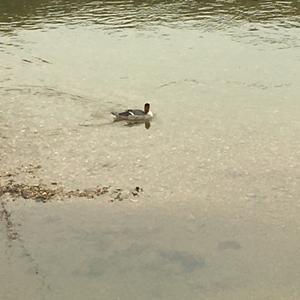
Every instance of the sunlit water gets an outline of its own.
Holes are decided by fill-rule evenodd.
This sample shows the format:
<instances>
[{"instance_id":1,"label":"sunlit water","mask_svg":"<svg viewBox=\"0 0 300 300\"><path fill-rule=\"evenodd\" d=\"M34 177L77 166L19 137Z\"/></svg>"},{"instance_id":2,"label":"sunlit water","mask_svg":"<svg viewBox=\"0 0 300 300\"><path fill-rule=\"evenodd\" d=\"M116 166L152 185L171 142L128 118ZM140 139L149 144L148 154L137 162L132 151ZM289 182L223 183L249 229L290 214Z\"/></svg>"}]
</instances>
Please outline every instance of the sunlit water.
<instances>
[{"instance_id":1,"label":"sunlit water","mask_svg":"<svg viewBox=\"0 0 300 300\"><path fill-rule=\"evenodd\" d=\"M37 181L48 183L55 181L69 188L88 188L101 184L126 189L139 186L145 190L137 202L104 203L80 201L56 204L14 203L17 208L15 215L23 220L20 229L26 249L42 274L38 279L31 280L23 299L299 299L300 295L300 205L300 83L300 9L297 1L35 1L2 0L0 4L0 162L2 170L12 170L26 164L41 165ZM125 123L113 123L109 112L129 108L142 108L145 102L150 102L155 117L148 131L142 123L132 127ZM8 287L2 291L4 299L16 299ZM5 287L10 278L2 275ZM22 288L27 282L20 278Z\"/></svg>"}]
</instances>

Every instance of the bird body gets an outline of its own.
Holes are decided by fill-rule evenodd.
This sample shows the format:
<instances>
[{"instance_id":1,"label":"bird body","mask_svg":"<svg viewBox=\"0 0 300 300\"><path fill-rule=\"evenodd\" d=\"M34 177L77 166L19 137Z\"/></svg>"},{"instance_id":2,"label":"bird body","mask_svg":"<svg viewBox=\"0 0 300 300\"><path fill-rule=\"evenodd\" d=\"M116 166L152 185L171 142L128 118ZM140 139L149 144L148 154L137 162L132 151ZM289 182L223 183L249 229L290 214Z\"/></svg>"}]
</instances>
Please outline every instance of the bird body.
<instances>
[{"instance_id":1,"label":"bird body","mask_svg":"<svg viewBox=\"0 0 300 300\"><path fill-rule=\"evenodd\" d=\"M144 106L144 110L136 109L129 109L120 113L114 112L110 113L113 115L114 119L114 121L120 121L124 120L131 121L142 121L149 120L153 118L153 114L150 110L150 104L148 103L147 102Z\"/></svg>"}]
</instances>

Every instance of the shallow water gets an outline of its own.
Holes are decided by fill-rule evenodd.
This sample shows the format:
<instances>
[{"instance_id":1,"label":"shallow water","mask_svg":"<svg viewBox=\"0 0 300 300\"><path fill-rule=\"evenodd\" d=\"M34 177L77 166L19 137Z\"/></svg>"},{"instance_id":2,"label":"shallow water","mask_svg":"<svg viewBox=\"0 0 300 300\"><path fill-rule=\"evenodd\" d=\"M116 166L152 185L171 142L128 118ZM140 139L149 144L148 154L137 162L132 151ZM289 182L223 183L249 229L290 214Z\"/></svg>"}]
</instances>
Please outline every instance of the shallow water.
<instances>
[{"instance_id":1,"label":"shallow water","mask_svg":"<svg viewBox=\"0 0 300 300\"><path fill-rule=\"evenodd\" d=\"M300 84L300 9L298 1L96 1L1 1L0 5L0 163L3 171L11 171L29 164L41 166L36 177L19 179L30 182L58 182L68 189L86 189L100 184L128 190L140 185L144 191L137 202L104 203L81 201L45 204L11 203L11 209L20 225L23 247L43 276L31 285L26 299L63 299L165 299L298 299L300 294L299 236L300 156ZM142 108L147 100L156 116L147 131L143 123L132 127L125 123L112 123L109 112L130 107ZM34 228L42 228L46 235Z\"/></svg>"}]
</instances>

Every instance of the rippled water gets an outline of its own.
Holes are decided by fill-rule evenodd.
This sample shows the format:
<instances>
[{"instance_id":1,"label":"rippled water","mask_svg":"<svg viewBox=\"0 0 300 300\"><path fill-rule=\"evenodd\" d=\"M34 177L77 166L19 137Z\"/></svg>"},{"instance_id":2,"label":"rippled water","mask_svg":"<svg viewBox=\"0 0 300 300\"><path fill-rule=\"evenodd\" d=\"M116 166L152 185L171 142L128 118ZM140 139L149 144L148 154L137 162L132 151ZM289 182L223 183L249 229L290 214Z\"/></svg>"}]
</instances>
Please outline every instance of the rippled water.
<instances>
[{"instance_id":1,"label":"rippled water","mask_svg":"<svg viewBox=\"0 0 300 300\"><path fill-rule=\"evenodd\" d=\"M178 27L178 22L191 22L188 25L208 26L207 21L232 21L233 25L235 21L248 22L260 22L265 24L278 22L278 26L293 27L299 27L299 1L178 1L83 1L77 1L73 0L69 1L29 1L25 2L19 1L8 1L4 0L1 4L1 8L2 12L1 19L2 24L8 29L12 27L23 26L34 30L33 24L41 25L52 23L59 24L94 24L107 26L113 28L130 28L137 27L143 24L146 26L159 25L174 26Z\"/></svg>"},{"instance_id":2,"label":"rippled water","mask_svg":"<svg viewBox=\"0 0 300 300\"><path fill-rule=\"evenodd\" d=\"M25 173L15 180L32 184L57 182L67 189L89 189L101 184L128 191L137 186L145 190L138 198L115 203L77 200L46 204L17 201L10 204L21 238L13 247L13 261L19 262L0 270L1 299L15 299L21 295L26 299L216 299L298 299L300 295L299 235L300 159L300 50L300 1L101 1L49 0L37 1L0 0L0 170L14 173L29 165L39 165L37 174ZM147 100L156 116L148 129L142 124L113 123L109 111L142 107ZM2 251L2 241L0 248L4 257L11 251ZM40 275L34 274L32 264Z\"/></svg>"}]
</instances>

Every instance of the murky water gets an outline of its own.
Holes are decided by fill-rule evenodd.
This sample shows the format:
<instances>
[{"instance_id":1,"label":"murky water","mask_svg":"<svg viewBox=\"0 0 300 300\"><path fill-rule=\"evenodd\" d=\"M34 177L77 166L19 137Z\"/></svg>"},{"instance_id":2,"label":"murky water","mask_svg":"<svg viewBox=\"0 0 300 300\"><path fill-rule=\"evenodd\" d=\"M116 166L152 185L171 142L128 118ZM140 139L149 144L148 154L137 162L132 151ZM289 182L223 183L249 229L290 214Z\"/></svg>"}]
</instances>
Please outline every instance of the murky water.
<instances>
[{"instance_id":1,"label":"murky water","mask_svg":"<svg viewBox=\"0 0 300 300\"><path fill-rule=\"evenodd\" d=\"M0 162L2 171L12 171L29 164L41 166L37 175L18 178L26 182L58 182L68 189L83 189L103 185L129 190L136 186L142 187L144 191L137 201L107 202L77 200L45 204L18 201L10 204L14 216L20 225L21 244L14 250L19 261L24 256L33 267L18 282L21 287L27 286L25 299L300 299L300 240L300 112L300 3L296 1L151 1L0 0ZM142 108L145 102L150 102L155 117L148 130L143 123L132 127L125 123L113 123L109 112L126 108ZM3 299L16 299L9 277L20 278L20 270L15 266L11 272L1 274ZM32 270L42 274L38 279Z\"/></svg>"}]
</instances>

